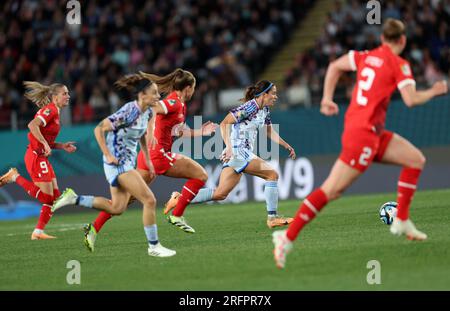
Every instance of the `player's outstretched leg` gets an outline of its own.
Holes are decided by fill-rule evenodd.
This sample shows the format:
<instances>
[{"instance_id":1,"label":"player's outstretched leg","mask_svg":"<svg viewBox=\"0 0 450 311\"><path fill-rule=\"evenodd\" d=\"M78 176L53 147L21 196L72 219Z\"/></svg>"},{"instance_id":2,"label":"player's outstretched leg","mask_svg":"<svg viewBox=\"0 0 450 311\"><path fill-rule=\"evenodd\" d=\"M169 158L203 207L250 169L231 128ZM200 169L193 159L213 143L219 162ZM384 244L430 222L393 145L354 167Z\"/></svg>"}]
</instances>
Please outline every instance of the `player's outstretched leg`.
<instances>
[{"instance_id":1,"label":"player's outstretched leg","mask_svg":"<svg viewBox=\"0 0 450 311\"><path fill-rule=\"evenodd\" d=\"M66 188L60 196L54 203L52 207L52 212L54 212L64 206L71 205L75 205L77 201L78 196L73 189L69 188Z\"/></svg>"},{"instance_id":2,"label":"player's outstretched leg","mask_svg":"<svg viewBox=\"0 0 450 311\"><path fill-rule=\"evenodd\" d=\"M181 193L174 191L176 192L172 192L170 199L165 204L164 214L166 214L167 215L171 210L175 208L177 204L180 197Z\"/></svg>"},{"instance_id":3,"label":"player's outstretched leg","mask_svg":"<svg viewBox=\"0 0 450 311\"><path fill-rule=\"evenodd\" d=\"M179 216L169 215L167 218L169 223L175 226L176 226L182 230L187 233L195 233L195 229L190 226L189 226L183 216L177 217Z\"/></svg>"},{"instance_id":4,"label":"player's outstretched leg","mask_svg":"<svg viewBox=\"0 0 450 311\"><path fill-rule=\"evenodd\" d=\"M273 250L275 262L276 262L276 266L281 269L284 268L286 261L286 257L288 253L292 250L293 244L287 237L286 234L286 230L277 230L279 231L274 231L272 235L273 239L272 240L274 244L274 250Z\"/></svg>"},{"instance_id":5,"label":"player's outstretched leg","mask_svg":"<svg viewBox=\"0 0 450 311\"><path fill-rule=\"evenodd\" d=\"M1 187L7 184L15 182L17 177L19 176L19 174L16 168L10 168L7 173L6 173L0 177L0 187Z\"/></svg>"},{"instance_id":6,"label":"player's outstretched leg","mask_svg":"<svg viewBox=\"0 0 450 311\"><path fill-rule=\"evenodd\" d=\"M95 228L92 224L87 224L83 227L84 235L84 243L88 250L92 252L94 252L95 243L97 234L97 232Z\"/></svg>"},{"instance_id":7,"label":"player's outstretched leg","mask_svg":"<svg viewBox=\"0 0 450 311\"><path fill-rule=\"evenodd\" d=\"M404 220L404 221L398 218L395 218L391 226L390 227L390 232L395 235L404 235L410 240L415 240L422 241L427 239L427 235L424 233L416 229L415 225L413 223L410 219Z\"/></svg>"},{"instance_id":8,"label":"player's outstretched leg","mask_svg":"<svg viewBox=\"0 0 450 311\"><path fill-rule=\"evenodd\" d=\"M294 219L290 217L285 217L278 214L277 209L278 211L278 188L277 181L266 181L264 191L266 202L266 206L268 215L267 222L267 226L270 228L289 225Z\"/></svg>"}]
</instances>

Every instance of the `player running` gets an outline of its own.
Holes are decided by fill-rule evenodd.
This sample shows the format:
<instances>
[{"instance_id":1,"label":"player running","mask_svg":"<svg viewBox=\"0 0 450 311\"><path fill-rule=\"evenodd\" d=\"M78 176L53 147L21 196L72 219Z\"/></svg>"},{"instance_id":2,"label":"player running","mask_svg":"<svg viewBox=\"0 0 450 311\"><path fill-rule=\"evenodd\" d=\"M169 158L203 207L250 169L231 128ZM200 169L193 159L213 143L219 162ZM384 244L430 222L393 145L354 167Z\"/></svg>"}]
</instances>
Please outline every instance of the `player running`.
<instances>
[{"instance_id":1,"label":"player running","mask_svg":"<svg viewBox=\"0 0 450 311\"><path fill-rule=\"evenodd\" d=\"M266 162L252 152L258 129L267 128L267 134L270 139L287 149L291 158L295 159L296 155L294 149L280 137L272 126L270 115L270 109L275 103L277 99L277 90L274 84L266 80L262 80L247 88L245 92L242 105L230 111L220 125L222 137L226 146L222 158L224 163L217 189L205 188L201 189L191 203L197 203L224 200L239 182L243 173L262 178L266 181L264 191L268 216L267 223L269 228L286 225L292 222L293 218L286 218L277 214L278 200L278 173ZM164 211L166 214L177 205L180 196L180 192L174 192Z\"/></svg>"},{"instance_id":2,"label":"player running","mask_svg":"<svg viewBox=\"0 0 450 311\"><path fill-rule=\"evenodd\" d=\"M28 123L29 132L28 137L29 144L26 151L24 159L27 170L32 180L32 183L20 175L16 168L11 168L7 173L0 177L0 188L6 184L14 182L20 186L31 196L36 198L43 204L38 222L31 236L31 240L52 239L56 237L44 233L44 230L52 215L51 207L55 199L59 197L60 193L58 188L56 176L52 166L49 161L48 157L52 154L52 149L61 149L69 153L75 152L76 148L73 142L59 143L55 141L60 131L60 109L68 106L70 97L68 89L65 85L57 83L52 84L48 86L36 82L26 81L24 85L26 89L25 98L33 102L40 108L34 117L34 119Z\"/></svg>"},{"instance_id":3,"label":"player running","mask_svg":"<svg viewBox=\"0 0 450 311\"><path fill-rule=\"evenodd\" d=\"M145 135L148 125L153 113L151 107L156 105L160 98L157 85L141 74L132 74L119 79L115 84L120 88L126 88L136 94L136 100L127 103L116 112L99 123L95 129L94 133L103 155L104 169L107 180L110 184L111 200L101 197L88 196L84 195L79 196L71 189L66 189L59 199L53 204L53 212L63 206L75 204L104 211L113 215L120 215L126 210L131 194L143 204L143 221L144 229L148 242L148 255L159 257L167 257L175 255L175 251L163 247L159 241L156 222L156 201L152 192L135 168L138 141L144 151L144 160L150 167L150 160L147 147L147 141ZM94 243L86 245L90 250L94 251ZM86 229L86 235L92 230L90 224Z\"/></svg>"},{"instance_id":4,"label":"player running","mask_svg":"<svg viewBox=\"0 0 450 311\"><path fill-rule=\"evenodd\" d=\"M399 56L406 46L405 26L400 20L387 19L383 26L381 39L382 45L373 50L364 52L351 51L330 64L325 77L323 96L321 103L321 113L327 116L335 115L339 112L338 105L333 102L334 90L341 74L348 71L357 71L357 82L353 91L351 102L345 117L344 131L342 137L342 150L329 175L321 187L312 192L302 203L292 223L287 230L273 232L275 262L279 268L284 268L287 255L292 248L292 243L297 237L302 228L314 218L327 203L338 198L370 165L372 161L403 166L398 182L398 213L390 228L391 234L404 235L411 240L425 240L428 236L417 229L409 218L409 207L416 189L419 177L425 164L425 158L421 151L404 138L385 129L385 118L391 95L397 87L406 105L412 107L423 104L435 96L445 94L448 90L445 81L436 82L431 88L423 91L417 91L409 63Z\"/></svg>"},{"instance_id":5,"label":"player running","mask_svg":"<svg viewBox=\"0 0 450 311\"><path fill-rule=\"evenodd\" d=\"M149 164L145 161L143 149L138 153L137 170L148 185L152 183L156 175L164 175L169 177L189 179L183 187L182 197L173 214L168 216L168 222L188 233L195 233L194 229L188 225L182 216L185 208L205 183L208 177L203 167L189 157L171 152L173 137L186 136L184 137L209 136L214 132L217 125L210 122L203 124L201 129L193 130L185 128L186 108L186 102L191 99L195 89L196 81L191 72L176 68L172 73L162 77L146 73L141 73L156 83L161 93L165 93L169 95L152 109L155 115L148 127L149 138L153 136L154 140L148 144L151 160ZM86 243L94 244L96 236L106 222L110 219L111 215L105 212L101 212L90 227L90 231L86 236Z\"/></svg>"}]
</instances>

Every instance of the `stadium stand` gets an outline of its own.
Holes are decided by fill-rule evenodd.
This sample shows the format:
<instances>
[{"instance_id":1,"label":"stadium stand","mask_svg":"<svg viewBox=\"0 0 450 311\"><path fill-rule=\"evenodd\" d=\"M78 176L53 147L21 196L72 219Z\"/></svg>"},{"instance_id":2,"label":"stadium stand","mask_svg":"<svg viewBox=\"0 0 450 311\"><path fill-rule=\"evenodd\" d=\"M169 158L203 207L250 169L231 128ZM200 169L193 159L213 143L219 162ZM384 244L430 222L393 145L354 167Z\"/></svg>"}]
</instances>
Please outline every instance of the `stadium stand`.
<instances>
[{"instance_id":1,"label":"stadium stand","mask_svg":"<svg viewBox=\"0 0 450 311\"><path fill-rule=\"evenodd\" d=\"M206 0L195 1L185 0L135 1L103 0L82 2L82 25L67 25L65 19L66 1L49 0L44 2L34 0L14 1L2 1L0 13L0 49L2 57L0 61L0 75L5 78L0 83L0 128L23 128L32 117L35 109L23 99L22 81L31 79L43 82L54 81L66 83L72 90L71 111L62 116L63 123L80 123L96 121L117 108L120 102L119 95L112 89L112 84L122 73L140 70L161 74L169 73L177 66L193 72L197 79L197 93L189 105L190 113L200 113L204 94L230 87L242 87L254 80L273 55L289 36L291 30L307 12L313 0L272 1L268 0L249 1L231 0L212 1Z\"/></svg>"},{"instance_id":2,"label":"stadium stand","mask_svg":"<svg viewBox=\"0 0 450 311\"><path fill-rule=\"evenodd\" d=\"M366 2L353 1L335 1L332 9L329 13L321 34L314 46L296 55L294 64L285 75L284 82L285 88L301 88L306 89L312 103L319 104L322 90L322 83L328 63L351 49L362 50L375 48L379 43L380 27L374 27L366 22ZM415 78L419 86L429 86L438 81L450 76L450 29L448 21L450 20L450 1L425 1L415 0L411 1L395 0L381 1L382 20L390 17L402 19L406 25L409 42L403 56L410 61ZM335 95L343 99L349 99L354 80L350 74L341 80Z\"/></svg>"}]
</instances>

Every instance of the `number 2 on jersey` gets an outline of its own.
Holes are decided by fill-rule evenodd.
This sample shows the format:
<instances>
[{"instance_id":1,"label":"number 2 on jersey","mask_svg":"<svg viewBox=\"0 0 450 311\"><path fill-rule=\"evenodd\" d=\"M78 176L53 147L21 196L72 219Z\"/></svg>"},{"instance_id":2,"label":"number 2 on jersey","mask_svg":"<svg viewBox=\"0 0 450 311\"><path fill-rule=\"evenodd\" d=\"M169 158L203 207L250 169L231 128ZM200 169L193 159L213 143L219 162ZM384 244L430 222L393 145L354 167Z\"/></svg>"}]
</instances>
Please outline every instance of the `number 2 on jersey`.
<instances>
[{"instance_id":1,"label":"number 2 on jersey","mask_svg":"<svg viewBox=\"0 0 450 311\"><path fill-rule=\"evenodd\" d=\"M359 159L359 164L363 166L368 166L369 164L367 160L371 157L372 153L372 149L369 147L364 147Z\"/></svg>"},{"instance_id":2,"label":"number 2 on jersey","mask_svg":"<svg viewBox=\"0 0 450 311\"><path fill-rule=\"evenodd\" d=\"M364 67L361 72L361 77L367 79L363 80L358 81L357 98L356 100L359 105L366 106L368 102L368 101L367 97L363 96L362 92L365 91L369 91L372 86L375 76L375 72L372 68L366 67Z\"/></svg>"}]
</instances>

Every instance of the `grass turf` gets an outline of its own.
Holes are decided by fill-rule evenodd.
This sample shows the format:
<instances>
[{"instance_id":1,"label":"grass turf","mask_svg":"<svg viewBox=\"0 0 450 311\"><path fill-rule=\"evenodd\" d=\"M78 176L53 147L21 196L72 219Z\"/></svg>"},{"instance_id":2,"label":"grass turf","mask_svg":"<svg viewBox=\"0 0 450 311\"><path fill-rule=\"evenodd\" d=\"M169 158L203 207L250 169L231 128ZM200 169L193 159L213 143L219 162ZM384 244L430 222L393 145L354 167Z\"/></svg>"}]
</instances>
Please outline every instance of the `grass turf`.
<instances>
[{"instance_id":1,"label":"grass turf","mask_svg":"<svg viewBox=\"0 0 450 311\"><path fill-rule=\"evenodd\" d=\"M402 237L394 237L378 217L378 209L381 204L395 199L395 194L387 194L360 196L348 196L330 204L313 223L306 227L295 243L293 252L288 256L286 270L275 269L272 253L271 230L266 227L264 203L198 205L189 207L185 214L188 221L196 230L196 234L187 234L166 222L162 215L162 210L158 210L159 235L163 245L177 250L177 255L170 258L154 258L147 255L146 241L142 226L140 209L134 208L107 223L97 239L95 253L89 253L82 243L81 224L93 220L97 213L56 214L47 228L46 233L57 235L57 240L33 241L29 239L36 219L0 223L1 248L0 257L0 290L157 290L162 291L181 290L268 290L272 291L323 290L450 290L450 214L448 208L450 190L417 192L411 214L418 228L429 234L426 242L412 242ZM70 270L66 266L69 260L78 260L81 265L81 285L67 285L66 276ZM369 260L378 260L381 265L381 285L368 285L366 278L370 270L366 267ZM298 206L298 201L283 201L278 208L283 215L294 215Z\"/></svg>"}]
</instances>

